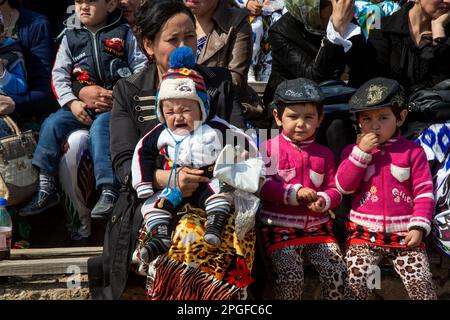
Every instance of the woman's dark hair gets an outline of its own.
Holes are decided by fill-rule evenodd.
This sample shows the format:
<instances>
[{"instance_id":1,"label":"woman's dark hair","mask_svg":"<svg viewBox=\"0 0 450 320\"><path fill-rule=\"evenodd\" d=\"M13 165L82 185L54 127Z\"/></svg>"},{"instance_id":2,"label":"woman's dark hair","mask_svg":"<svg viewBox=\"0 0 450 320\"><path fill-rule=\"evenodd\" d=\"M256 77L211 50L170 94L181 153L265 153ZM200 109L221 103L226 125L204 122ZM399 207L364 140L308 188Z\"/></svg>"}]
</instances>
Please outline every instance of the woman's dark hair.
<instances>
[{"instance_id":1,"label":"woman's dark hair","mask_svg":"<svg viewBox=\"0 0 450 320\"><path fill-rule=\"evenodd\" d=\"M137 9L136 17L137 37L144 53L146 53L143 44L143 40L146 39L153 41L164 24L172 17L182 13L187 15L195 25L195 18L190 9L185 6L181 0L148 0L143 3L141 7Z\"/></svg>"},{"instance_id":2,"label":"woman's dark hair","mask_svg":"<svg viewBox=\"0 0 450 320\"><path fill-rule=\"evenodd\" d=\"M6 2L8 2L8 3L11 7L15 9L19 9L22 5L22 1L20 0L2 0L4 1L0 1L0 4L2 4Z\"/></svg>"}]
</instances>

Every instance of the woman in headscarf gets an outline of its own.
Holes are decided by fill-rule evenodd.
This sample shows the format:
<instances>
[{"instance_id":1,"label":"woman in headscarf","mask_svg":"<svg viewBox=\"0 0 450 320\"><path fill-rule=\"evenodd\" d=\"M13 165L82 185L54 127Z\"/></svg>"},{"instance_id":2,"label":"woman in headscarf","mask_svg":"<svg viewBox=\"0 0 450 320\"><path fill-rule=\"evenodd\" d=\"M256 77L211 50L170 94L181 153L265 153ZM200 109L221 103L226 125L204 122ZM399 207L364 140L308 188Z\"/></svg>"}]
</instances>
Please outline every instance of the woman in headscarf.
<instances>
[{"instance_id":1,"label":"woman in headscarf","mask_svg":"<svg viewBox=\"0 0 450 320\"><path fill-rule=\"evenodd\" d=\"M272 27L269 32L269 42L272 48L272 72L264 96L264 101L267 106L272 100L274 92L279 83L285 80L306 77L319 83L325 80L341 78L345 65L345 53L351 45L347 39L352 35L352 31L357 30L356 25L349 24L353 17L354 11L353 1L349 0L293 0L286 0L285 5L288 12L278 21Z\"/></svg>"},{"instance_id":2,"label":"woman in headscarf","mask_svg":"<svg viewBox=\"0 0 450 320\"><path fill-rule=\"evenodd\" d=\"M355 24L351 23L354 13L354 0L286 0L285 5L288 12L273 25L269 31L269 42L272 48L272 73L269 79L264 95L264 102L266 106L271 104L275 90L279 83L285 80L303 77L311 79L318 83L332 79L339 79L344 72L347 56L346 52L352 45L350 38L354 41L360 41L360 30ZM340 152L346 145L355 141L355 133L349 116L326 115L324 128L328 128L318 133L318 139L320 143L327 144L333 151L336 159L339 159Z\"/></svg>"}]
</instances>

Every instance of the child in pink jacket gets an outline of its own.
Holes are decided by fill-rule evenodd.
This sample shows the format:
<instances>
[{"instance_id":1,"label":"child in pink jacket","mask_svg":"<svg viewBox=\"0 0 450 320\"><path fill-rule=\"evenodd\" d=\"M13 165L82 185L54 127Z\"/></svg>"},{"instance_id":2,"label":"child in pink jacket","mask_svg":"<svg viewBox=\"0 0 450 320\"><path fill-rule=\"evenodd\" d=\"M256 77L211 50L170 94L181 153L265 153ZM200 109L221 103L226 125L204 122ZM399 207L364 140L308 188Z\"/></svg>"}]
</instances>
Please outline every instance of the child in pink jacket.
<instances>
[{"instance_id":1,"label":"child in pink jacket","mask_svg":"<svg viewBox=\"0 0 450 320\"><path fill-rule=\"evenodd\" d=\"M328 210L337 207L341 200L341 196L334 184L335 165L334 156L329 149L314 142L315 133L323 118L323 96L317 85L311 80L301 78L282 82L276 90L274 100L277 105L274 115L277 124L283 128L282 133L276 137L267 141L266 148L269 162L266 169L266 180L261 189L260 194L263 205L260 216L261 221L266 225L262 227L264 244L276 275L276 281L273 290L275 299L301 299L304 281L303 258L308 259L319 272L323 299L342 299L344 290L346 277L346 268L340 249L332 232L332 224Z\"/></svg>"},{"instance_id":2,"label":"child in pink jacket","mask_svg":"<svg viewBox=\"0 0 450 320\"><path fill-rule=\"evenodd\" d=\"M431 231L431 221L434 210L433 182L426 156L422 148L413 142L400 137L399 130L407 115L403 94L403 90L397 81L383 78L374 78L360 87L350 101L351 111L355 112L362 134L358 144L349 146L343 150L342 161L336 173L336 186L342 194L352 194L352 208L349 215L346 259L349 279L349 298L366 300L374 284L372 280L375 272L379 272L377 265L383 257L388 258L401 278L411 299L437 299L423 240Z\"/></svg>"}]
</instances>

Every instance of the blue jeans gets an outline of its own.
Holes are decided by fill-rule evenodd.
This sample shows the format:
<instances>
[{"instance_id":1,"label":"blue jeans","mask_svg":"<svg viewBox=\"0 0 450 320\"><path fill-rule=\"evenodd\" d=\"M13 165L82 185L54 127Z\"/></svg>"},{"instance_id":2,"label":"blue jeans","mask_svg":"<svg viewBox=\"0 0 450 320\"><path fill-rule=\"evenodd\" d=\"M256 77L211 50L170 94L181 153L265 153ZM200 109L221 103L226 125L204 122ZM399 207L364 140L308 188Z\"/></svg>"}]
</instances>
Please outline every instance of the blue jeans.
<instances>
[{"instance_id":1,"label":"blue jeans","mask_svg":"<svg viewBox=\"0 0 450 320\"><path fill-rule=\"evenodd\" d=\"M113 185L114 181L110 151L110 139L109 130L110 112L106 112L97 114L90 128L77 120L70 110L62 108L48 117L44 122L41 127L39 139L34 155L32 163L36 166L52 175L57 175L60 158L62 154L63 143L69 134L79 129L89 129L90 137L90 150L94 166L94 172L97 188L104 184L109 184Z\"/></svg>"},{"instance_id":2,"label":"blue jeans","mask_svg":"<svg viewBox=\"0 0 450 320\"><path fill-rule=\"evenodd\" d=\"M0 119L0 137L4 137L12 134L12 132L8 125L5 122L1 117Z\"/></svg>"}]
</instances>

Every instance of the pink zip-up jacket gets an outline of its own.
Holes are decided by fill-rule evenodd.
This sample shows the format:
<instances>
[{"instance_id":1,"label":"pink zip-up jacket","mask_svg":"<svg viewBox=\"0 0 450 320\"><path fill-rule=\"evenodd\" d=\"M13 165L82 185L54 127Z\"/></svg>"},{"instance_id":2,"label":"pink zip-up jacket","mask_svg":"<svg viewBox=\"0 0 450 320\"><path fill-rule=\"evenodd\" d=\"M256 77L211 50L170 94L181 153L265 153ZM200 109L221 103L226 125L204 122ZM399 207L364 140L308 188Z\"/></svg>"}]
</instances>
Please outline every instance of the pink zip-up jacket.
<instances>
[{"instance_id":1,"label":"pink zip-up jacket","mask_svg":"<svg viewBox=\"0 0 450 320\"><path fill-rule=\"evenodd\" d=\"M331 151L327 148L314 142L314 140L305 141L299 144L294 143L282 133L276 137L267 141L265 149L271 162L266 165L268 174L260 193L263 204L260 216L264 224L303 229L324 223L329 221L329 215L325 213L329 209L338 206L342 197L335 185L334 176L336 171L334 157ZM297 198L297 191L304 186L316 190L318 196L322 197L326 204L322 214L314 213L307 208L307 203L298 203ZM271 170L277 171L270 175Z\"/></svg>"},{"instance_id":2,"label":"pink zip-up jacket","mask_svg":"<svg viewBox=\"0 0 450 320\"><path fill-rule=\"evenodd\" d=\"M435 206L432 177L425 153L421 147L413 142L400 137L390 140L380 147L373 150L371 154L363 152L357 145L351 145L345 148L342 153L342 161L337 171L336 178L336 185L339 191L344 194L353 194L352 203L349 219L353 222L376 232L405 232L414 227L419 227L425 230L427 235L431 232L431 221Z\"/></svg>"}]
</instances>

